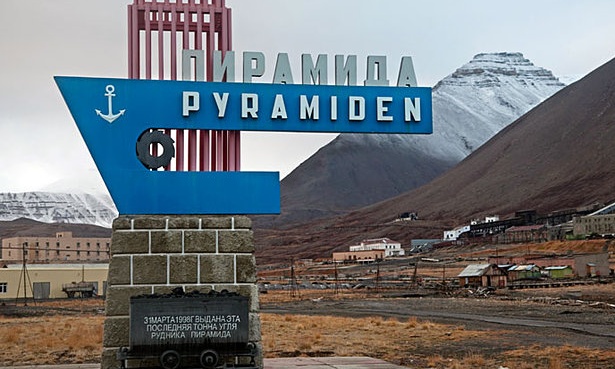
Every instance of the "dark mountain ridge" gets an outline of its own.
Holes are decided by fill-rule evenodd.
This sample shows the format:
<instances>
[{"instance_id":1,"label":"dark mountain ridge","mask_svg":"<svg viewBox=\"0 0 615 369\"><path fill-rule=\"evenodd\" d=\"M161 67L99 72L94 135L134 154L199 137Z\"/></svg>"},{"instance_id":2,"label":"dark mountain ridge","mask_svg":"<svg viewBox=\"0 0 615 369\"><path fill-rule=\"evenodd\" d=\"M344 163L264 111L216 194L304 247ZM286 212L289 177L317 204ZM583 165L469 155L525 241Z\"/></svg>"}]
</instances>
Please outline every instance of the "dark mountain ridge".
<instances>
[{"instance_id":1,"label":"dark mountain ridge","mask_svg":"<svg viewBox=\"0 0 615 369\"><path fill-rule=\"evenodd\" d=\"M401 209L412 204L425 217L432 219L440 218L466 220L472 217L491 214L510 214L517 210L532 209L544 212L586 205L595 202L604 202L615 198L615 108L615 60L611 60L581 80L562 90L508 126L455 167L429 184L411 192L363 210L364 214L383 214L386 208Z\"/></svg>"},{"instance_id":2,"label":"dark mountain ridge","mask_svg":"<svg viewBox=\"0 0 615 369\"><path fill-rule=\"evenodd\" d=\"M550 71L534 65L520 53L479 53L473 59L439 82L433 90L434 133L430 135L341 134L298 167L281 182L281 196L282 214L278 216L263 216L255 218L255 227L260 228L280 228L292 227L299 223L319 218L342 215L354 210L398 195L427 183L453 166L507 125L564 86Z\"/></svg>"},{"instance_id":3,"label":"dark mountain ridge","mask_svg":"<svg viewBox=\"0 0 615 369\"><path fill-rule=\"evenodd\" d=\"M257 237L259 262L267 262L283 251L296 257L329 257L332 250L346 250L349 245L362 239L376 237L389 237L408 245L413 238L441 237L441 231L447 227L468 223L470 219L495 214L505 217L519 210L534 209L542 213L599 203L605 203L615 199L615 97L615 58L597 69L581 80L562 90L505 128L453 168L426 185L388 200L360 209L342 217L325 219L282 231L258 230L263 239ZM390 223L399 213L416 210L423 221Z\"/></svg>"},{"instance_id":4,"label":"dark mountain ridge","mask_svg":"<svg viewBox=\"0 0 615 369\"><path fill-rule=\"evenodd\" d=\"M92 237L94 238L111 237L111 229L93 225L85 224L55 223L45 223L25 218L21 218L10 221L0 221L0 239L23 236L24 237L55 237L57 232L72 232L74 237Z\"/></svg>"}]
</instances>

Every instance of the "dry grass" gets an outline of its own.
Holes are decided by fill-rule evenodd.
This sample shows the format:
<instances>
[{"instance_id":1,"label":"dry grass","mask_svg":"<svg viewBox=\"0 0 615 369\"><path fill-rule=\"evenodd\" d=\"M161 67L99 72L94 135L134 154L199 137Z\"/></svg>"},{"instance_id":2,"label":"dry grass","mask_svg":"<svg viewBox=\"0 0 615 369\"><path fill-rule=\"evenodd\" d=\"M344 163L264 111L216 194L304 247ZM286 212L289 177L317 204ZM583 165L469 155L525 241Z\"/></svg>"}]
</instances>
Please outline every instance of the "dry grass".
<instances>
[{"instance_id":1,"label":"dry grass","mask_svg":"<svg viewBox=\"0 0 615 369\"><path fill-rule=\"evenodd\" d=\"M438 324L413 318L403 321L378 317L357 318L322 316L261 314L264 347L266 357L309 356L361 356L366 355L398 363L405 363L409 359L408 355L419 345L424 345L434 342L446 342L470 340L487 335L487 332L468 331L460 327Z\"/></svg>"},{"instance_id":2,"label":"dry grass","mask_svg":"<svg viewBox=\"0 0 615 369\"><path fill-rule=\"evenodd\" d=\"M103 317L87 314L83 316L64 316L60 315L40 317L18 318L0 317L0 340L3 344L3 348L0 352L0 365L4 366L17 365L26 365L60 363L82 363L99 361L101 350Z\"/></svg>"},{"instance_id":3,"label":"dry grass","mask_svg":"<svg viewBox=\"0 0 615 369\"><path fill-rule=\"evenodd\" d=\"M268 314L261 314L263 344L266 357L311 356L370 356L412 368L463 369L489 368L496 369L501 366L512 369L615 368L615 352L568 346L558 347L524 346L522 340L512 349L489 355L482 349L499 345L495 337L507 336L507 331L474 331L460 326L439 324L415 318L410 318L402 321L377 317L354 318L346 317ZM104 316L95 311L103 306L101 302L78 306L73 302L62 301L51 304L51 313L41 317L25 317L21 318L0 316L0 341L4 350L0 350L0 366L98 362L102 349L102 329ZM85 313L74 313L81 308ZM70 314L62 313L70 309Z\"/></svg>"},{"instance_id":4,"label":"dry grass","mask_svg":"<svg viewBox=\"0 0 615 369\"><path fill-rule=\"evenodd\" d=\"M510 367L513 368L515 363L527 362L538 363L535 367L552 369L575 368L615 368L615 353L611 350L598 350L580 347L569 346L553 347L545 347L533 345L529 347L510 351L505 353Z\"/></svg>"}]
</instances>

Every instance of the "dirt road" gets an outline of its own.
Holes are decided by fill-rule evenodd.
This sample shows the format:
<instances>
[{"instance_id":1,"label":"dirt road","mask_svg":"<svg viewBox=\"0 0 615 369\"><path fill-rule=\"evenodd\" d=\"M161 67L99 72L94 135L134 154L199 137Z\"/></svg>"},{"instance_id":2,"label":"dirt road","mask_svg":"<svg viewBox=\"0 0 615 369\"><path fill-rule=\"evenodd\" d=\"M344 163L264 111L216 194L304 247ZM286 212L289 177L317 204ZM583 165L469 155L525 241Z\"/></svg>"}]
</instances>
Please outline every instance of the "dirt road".
<instances>
[{"instance_id":1,"label":"dirt road","mask_svg":"<svg viewBox=\"0 0 615 369\"><path fill-rule=\"evenodd\" d=\"M598 308L585 304L578 304L573 301L566 305L525 301L521 300L461 298L428 298L394 298L355 300L313 300L262 304L261 311L266 312L284 314L330 315L359 317L370 316L379 316L406 319L413 317L454 325L463 325L466 329L504 331L498 339L502 348L515 346L522 336L523 345L532 344L551 345L555 346L566 345L605 349L615 349L615 309Z\"/></svg>"}]
</instances>

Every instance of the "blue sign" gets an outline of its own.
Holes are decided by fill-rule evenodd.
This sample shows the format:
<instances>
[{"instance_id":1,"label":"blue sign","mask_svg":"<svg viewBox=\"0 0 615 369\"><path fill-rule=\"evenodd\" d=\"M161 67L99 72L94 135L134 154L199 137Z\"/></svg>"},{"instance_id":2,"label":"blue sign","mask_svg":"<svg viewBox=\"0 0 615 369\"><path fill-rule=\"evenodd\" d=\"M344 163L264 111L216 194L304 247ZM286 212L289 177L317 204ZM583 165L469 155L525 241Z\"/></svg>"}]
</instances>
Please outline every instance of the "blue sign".
<instances>
[{"instance_id":1,"label":"blue sign","mask_svg":"<svg viewBox=\"0 0 615 369\"><path fill-rule=\"evenodd\" d=\"M145 160L139 152L139 142L150 129L176 129L315 132L392 133L428 134L432 132L431 88L374 86L343 86L194 82L66 77L54 77L120 214L279 214L280 204L279 177L278 172L177 172L149 170L162 166L155 160ZM151 142L164 143L152 137L146 144L147 149Z\"/></svg>"}]
</instances>

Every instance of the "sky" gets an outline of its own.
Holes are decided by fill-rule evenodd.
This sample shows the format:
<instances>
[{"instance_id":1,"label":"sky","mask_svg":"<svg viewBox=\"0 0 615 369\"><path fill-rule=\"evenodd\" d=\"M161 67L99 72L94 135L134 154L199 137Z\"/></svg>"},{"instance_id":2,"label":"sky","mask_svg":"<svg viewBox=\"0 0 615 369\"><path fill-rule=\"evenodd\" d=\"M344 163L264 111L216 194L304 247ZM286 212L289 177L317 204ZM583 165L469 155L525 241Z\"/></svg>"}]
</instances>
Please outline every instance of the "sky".
<instances>
[{"instance_id":1,"label":"sky","mask_svg":"<svg viewBox=\"0 0 615 369\"><path fill-rule=\"evenodd\" d=\"M512 2L485 0L439 0L425 1L403 0L226 0L233 13L233 48L239 56L244 51L262 51L267 59L265 77L255 82L270 83L277 53L288 53L293 69L298 68L301 54L328 54L331 61L334 54L357 55L360 69L368 55L387 55L389 79L394 82L401 56L412 56L419 86L431 87L480 52L520 52L536 65L546 68L565 80L581 77L615 57L615 0L519 0ZM0 192L22 192L42 189L56 181L71 182L76 185L96 172L95 166L53 81L55 75L127 78L127 6L133 0L0 0L0 132L3 142L0 152ZM279 171L282 178L336 136L330 134L242 133L242 171ZM359 70L359 81L365 75Z\"/></svg>"}]
</instances>

